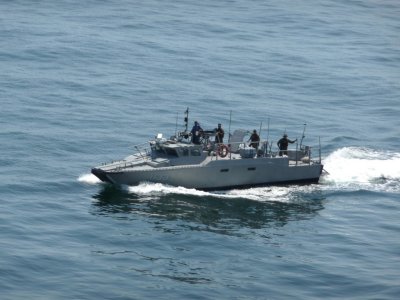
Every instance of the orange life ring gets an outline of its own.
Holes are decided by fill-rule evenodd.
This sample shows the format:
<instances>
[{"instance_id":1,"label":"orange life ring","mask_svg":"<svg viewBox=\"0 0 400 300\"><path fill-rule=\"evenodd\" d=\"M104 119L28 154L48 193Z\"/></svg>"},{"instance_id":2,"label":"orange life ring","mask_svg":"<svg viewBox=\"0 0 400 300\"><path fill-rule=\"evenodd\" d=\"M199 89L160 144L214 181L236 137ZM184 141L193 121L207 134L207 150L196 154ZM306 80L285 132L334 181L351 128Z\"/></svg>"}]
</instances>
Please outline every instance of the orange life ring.
<instances>
[{"instance_id":1,"label":"orange life ring","mask_svg":"<svg viewBox=\"0 0 400 300\"><path fill-rule=\"evenodd\" d=\"M218 157L219 155L222 159L223 158L227 156L229 152L229 148L225 145L224 144L220 144L218 147L217 151Z\"/></svg>"}]
</instances>

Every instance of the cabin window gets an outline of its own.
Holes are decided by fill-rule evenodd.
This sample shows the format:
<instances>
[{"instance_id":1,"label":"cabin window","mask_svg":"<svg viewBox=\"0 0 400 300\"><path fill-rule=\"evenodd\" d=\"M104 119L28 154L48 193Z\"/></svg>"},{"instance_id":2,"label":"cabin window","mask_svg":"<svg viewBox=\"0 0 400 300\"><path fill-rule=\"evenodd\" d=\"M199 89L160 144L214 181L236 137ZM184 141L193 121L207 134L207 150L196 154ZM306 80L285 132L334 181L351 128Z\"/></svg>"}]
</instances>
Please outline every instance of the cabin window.
<instances>
[{"instance_id":1,"label":"cabin window","mask_svg":"<svg viewBox=\"0 0 400 300\"><path fill-rule=\"evenodd\" d=\"M186 148L182 148L184 149L181 149L182 156L188 156L189 154L189 150Z\"/></svg>"},{"instance_id":2,"label":"cabin window","mask_svg":"<svg viewBox=\"0 0 400 300\"><path fill-rule=\"evenodd\" d=\"M250 167L249 166L248 171L253 171L257 169L254 167Z\"/></svg>"},{"instance_id":3,"label":"cabin window","mask_svg":"<svg viewBox=\"0 0 400 300\"><path fill-rule=\"evenodd\" d=\"M220 172L228 172L230 170L228 169L221 169Z\"/></svg>"},{"instance_id":4,"label":"cabin window","mask_svg":"<svg viewBox=\"0 0 400 300\"><path fill-rule=\"evenodd\" d=\"M176 156L178 156L176 151L175 150L175 149L168 148L164 148L165 151L167 155L174 156L178 157Z\"/></svg>"},{"instance_id":5,"label":"cabin window","mask_svg":"<svg viewBox=\"0 0 400 300\"><path fill-rule=\"evenodd\" d=\"M200 150L198 149L191 149L191 156L200 156L201 154Z\"/></svg>"}]
</instances>

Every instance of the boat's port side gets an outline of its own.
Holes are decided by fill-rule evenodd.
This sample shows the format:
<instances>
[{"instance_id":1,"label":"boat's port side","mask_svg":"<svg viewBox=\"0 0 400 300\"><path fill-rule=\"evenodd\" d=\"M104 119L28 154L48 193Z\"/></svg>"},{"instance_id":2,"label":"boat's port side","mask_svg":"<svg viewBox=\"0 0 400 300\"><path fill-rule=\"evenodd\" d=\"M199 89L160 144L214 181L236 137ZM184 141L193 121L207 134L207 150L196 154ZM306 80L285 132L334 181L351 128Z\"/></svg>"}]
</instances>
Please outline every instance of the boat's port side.
<instances>
[{"instance_id":1,"label":"boat's port side","mask_svg":"<svg viewBox=\"0 0 400 300\"><path fill-rule=\"evenodd\" d=\"M311 182L318 182L323 166L321 162L321 148L306 146L302 144L303 138L295 149L272 149L273 144L268 141L260 141L255 144L248 144L243 137L249 132L245 130L235 130L232 138L225 144L220 144L208 138L214 133L212 132L197 144L188 139L189 135L177 135L168 139L164 138L159 134L147 144L134 146L137 152L128 156L121 160L111 162L93 168L92 173L103 181L118 184L135 185L141 182L153 182L189 188L206 189L226 189L232 187L246 187L262 185ZM312 157L312 153L319 153L319 157Z\"/></svg>"}]
</instances>

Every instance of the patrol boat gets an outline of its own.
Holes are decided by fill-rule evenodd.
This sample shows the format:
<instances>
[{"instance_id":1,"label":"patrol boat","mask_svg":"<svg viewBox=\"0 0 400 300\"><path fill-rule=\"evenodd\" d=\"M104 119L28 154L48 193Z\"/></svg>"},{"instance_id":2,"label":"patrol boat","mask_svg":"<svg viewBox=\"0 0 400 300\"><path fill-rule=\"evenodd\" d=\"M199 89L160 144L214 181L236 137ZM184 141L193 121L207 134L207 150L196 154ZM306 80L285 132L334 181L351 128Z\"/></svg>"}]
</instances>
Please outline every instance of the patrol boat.
<instances>
[{"instance_id":1,"label":"patrol boat","mask_svg":"<svg viewBox=\"0 0 400 300\"><path fill-rule=\"evenodd\" d=\"M312 155L315 149L311 147L302 145L304 131L300 144L296 144L296 149L288 150L281 157L278 149L274 150L268 141L260 141L257 148L250 147L244 139L249 131L241 129L235 130L229 137L228 144L218 144L212 141L216 131L204 131L200 133L200 144L194 144L191 140L191 133L187 130L188 114L188 109L185 117L186 129L167 139L160 134L145 144L135 146L136 152L121 160L108 163L92 168L92 173L103 181L118 185L137 185L143 182L161 183L167 185L204 190L219 190L278 184L305 183L317 183L322 173L321 153L319 145L316 159Z\"/></svg>"}]
</instances>

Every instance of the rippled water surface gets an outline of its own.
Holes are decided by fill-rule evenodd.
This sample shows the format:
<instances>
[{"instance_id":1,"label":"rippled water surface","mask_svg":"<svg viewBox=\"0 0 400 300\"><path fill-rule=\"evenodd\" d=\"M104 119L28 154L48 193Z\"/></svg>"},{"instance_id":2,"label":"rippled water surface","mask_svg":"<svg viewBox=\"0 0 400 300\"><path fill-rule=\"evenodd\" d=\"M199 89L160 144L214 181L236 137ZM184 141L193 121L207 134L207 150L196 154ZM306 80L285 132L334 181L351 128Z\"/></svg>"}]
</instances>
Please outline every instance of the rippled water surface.
<instances>
[{"instance_id":1,"label":"rippled water surface","mask_svg":"<svg viewBox=\"0 0 400 300\"><path fill-rule=\"evenodd\" d=\"M397 299L400 292L399 232L400 190L400 34L400 4L396 1L174 1L0 1L0 171L0 299L310 299ZM189 106L190 121L199 120L204 128L214 128L220 121L227 131L231 118L231 128L262 129L261 136L276 142L285 130L291 138L301 138L306 123L305 144L322 144L322 157L326 172L319 184L265 187L217 192L208 192L148 183L117 188L99 182L90 172L90 167L129 155L137 144L147 141L160 131L169 136L182 127L183 113Z\"/></svg>"}]
</instances>

